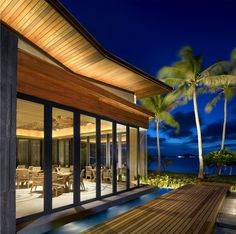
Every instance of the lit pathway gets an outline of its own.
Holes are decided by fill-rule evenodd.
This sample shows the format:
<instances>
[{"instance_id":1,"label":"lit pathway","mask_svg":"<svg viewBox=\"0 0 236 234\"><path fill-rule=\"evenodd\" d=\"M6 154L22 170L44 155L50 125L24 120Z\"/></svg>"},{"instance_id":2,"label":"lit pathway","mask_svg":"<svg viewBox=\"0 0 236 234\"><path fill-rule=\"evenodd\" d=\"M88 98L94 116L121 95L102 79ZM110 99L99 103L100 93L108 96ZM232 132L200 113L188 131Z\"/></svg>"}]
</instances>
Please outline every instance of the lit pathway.
<instances>
[{"instance_id":1,"label":"lit pathway","mask_svg":"<svg viewBox=\"0 0 236 234\"><path fill-rule=\"evenodd\" d=\"M217 220L216 230L215 233L236 233L236 193L230 193L228 197L226 198L221 210L220 211Z\"/></svg>"},{"instance_id":2,"label":"lit pathway","mask_svg":"<svg viewBox=\"0 0 236 234\"><path fill-rule=\"evenodd\" d=\"M100 224L82 233L95 233L99 234L112 233L165 233L198 233L200 234L211 233L213 227L218 213L230 187L228 185L208 183L197 185L188 185L173 191L146 204L136 208L102 224Z\"/></svg>"}]
</instances>

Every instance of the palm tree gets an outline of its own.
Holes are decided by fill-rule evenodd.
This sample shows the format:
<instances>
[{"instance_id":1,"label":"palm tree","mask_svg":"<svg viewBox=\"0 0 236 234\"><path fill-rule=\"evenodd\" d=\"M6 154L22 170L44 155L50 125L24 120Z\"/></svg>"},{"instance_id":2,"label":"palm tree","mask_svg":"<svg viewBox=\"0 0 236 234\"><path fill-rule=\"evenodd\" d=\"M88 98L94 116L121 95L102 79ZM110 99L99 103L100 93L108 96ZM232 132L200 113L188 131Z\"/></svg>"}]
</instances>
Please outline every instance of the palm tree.
<instances>
[{"instance_id":1,"label":"palm tree","mask_svg":"<svg viewBox=\"0 0 236 234\"><path fill-rule=\"evenodd\" d=\"M152 97L145 98L141 100L141 104L147 109L155 114L155 118L154 116L156 128L157 141L158 161L158 167L157 171L159 175L161 172L161 156L160 145L159 128L161 123L163 122L172 127L178 129L176 130L178 133L179 129L179 124L178 124L170 113L170 111L174 109L181 101L181 100L175 97L177 96L171 93L170 94L164 95L160 95Z\"/></svg>"},{"instance_id":2,"label":"palm tree","mask_svg":"<svg viewBox=\"0 0 236 234\"><path fill-rule=\"evenodd\" d=\"M221 150L224 150L226 130L227 116L227 111L228 101L233 98L236 94L236 49L234 49L231 55L231 57L229 61L221 61L216 63L205 71L202 75L203 77L207 77L207 79L204 79L204 84L206 85L210 92L213 92L217 94L213 97L213 98L206 106L205 111L209 113L221 98L225 99L224 100L224 115L222 135Z\"/></svg>"},{"instance_id":3,"label":"palm tree","mask_svg":"<svg viewBox=\"0 0 236 234\"><path fill-rule=\"evenodd\" d=\"M170 85L174 88L176 93L183 97L187 100L193 100L194 112L197 131L198 141L199 167L198 177L203 179L203 166L202 145L202 141L200 123L198 111L197 98L197 88L203 78L200 73L201 72L202 60L201 56L194 55L192 48L188 46L182 48L179 53L180 60L171 66L167 66L161 69L158 75L159 79Z\"/></svg>"}]
</instances>

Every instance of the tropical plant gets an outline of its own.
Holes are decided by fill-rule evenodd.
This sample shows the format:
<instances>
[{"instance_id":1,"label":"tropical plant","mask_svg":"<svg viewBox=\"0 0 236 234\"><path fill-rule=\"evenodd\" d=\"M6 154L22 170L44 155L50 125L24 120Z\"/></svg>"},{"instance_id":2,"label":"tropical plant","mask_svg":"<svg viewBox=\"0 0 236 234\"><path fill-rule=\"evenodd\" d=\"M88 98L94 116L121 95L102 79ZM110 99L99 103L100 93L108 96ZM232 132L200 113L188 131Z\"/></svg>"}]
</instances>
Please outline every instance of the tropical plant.
<instances>
[{"instance_id":1,"label":"tropical plant","mask_svg":"<svg viewBox=\"0 0 236 234\"><path fill-rule=\"evenodd\" d=\"M229 61L221 61L216 63L210 67L206 70L202 74L203 77L207 77L207 79L204 79L204 85L207 85L207 89L205 90L215 93L215 95L212 100L209 101L204 110L208 113L212 111L213 107L217 104L219 100L223 98L224 100L224 115L222 135L221 150L223 150L225 146L226 125L227 121L227 107L228 101L232 99L236 94L236 49L234 49L231 55L231 57Z\"/></svg>"},{"instance_id":2,"label":"tropical plant","mask_svg":"<svg viewBox=\"0 0 236 234\"><path fill-rule=\"evenodd\" d=\"M163 169L163 171L166 172L169 165L170 166L174 164L174 161L168 158L163 158L162 163L161 162Z\"/></svg>"},{"instance_id":3,"label":"tropical plant","mask_svg":"<svg viewBox=\"0 0 236 234\"><path fill-rule=\"evenodd\" d=\"M160 143L159 130L160 124L165 123L170 126L177 129L176 130L178 133L179 129L179 124L178 124L170 113L170 111L174 109L178 104L180 104L181 100L177 98L175 94L169 93L171 94L163 95L159 95L152 97L145 98L141 100L141 104L147 109L155 114L154 120L155 120L156 131L157 141L158 161L158 164L157 171L159 175L161 171L161 156ZM149 120L152 122L153 118Z\"/></svg>"},{"instance_id":4,"label":"tropical plant","mask_svg":"<svg viewBox=\"0 0 236 234\"><path fill-rule=\"evenodd\" d=\"M230 167L230 171L229 174L232 175L232 172L233 166L236 166L236 151L231 150L226 148L225 150L224 148L224 152L228 154L226 155L229 155L226 161L226 165Z\"/></svg>"},{"instance_id":5,"label":"tropical plant","mask_svg":"<svg viewBox=\"0 0 236 234\"><path fill-rule=\"evenodd\" d=\"M202 60L201 56L194 55L193 51L191 47L188 46L181 49L179 53L180 60L176 62L171 66L167 66L161 69L157 77L174 88L174 93L183 97L188 101L192 99L193 101L195 119L197 131L198 141L199 170L198 177L202 179L204 174L203 171L203 166L202 145L202 141L200 123L198 111L197 98L197 89L202 79L200 72L201 72Z\"/></svg>"},{"instance_id":6,"label":"tropical plant","mask_svg":"<svg viewBox=\"0 0 236 234\"><path fill-rule=\"evenodd\" d=\"M208 167L213 166L216 168L217 168L218 174L219 175L221 175L222 171L222 168L225 167L226 169L227 165L230 169L229 175L232 175L232 167L236 165L236 152L226 149L228 150L213 151L204 157L204 162Z\"/></svg>"}]
</instances>

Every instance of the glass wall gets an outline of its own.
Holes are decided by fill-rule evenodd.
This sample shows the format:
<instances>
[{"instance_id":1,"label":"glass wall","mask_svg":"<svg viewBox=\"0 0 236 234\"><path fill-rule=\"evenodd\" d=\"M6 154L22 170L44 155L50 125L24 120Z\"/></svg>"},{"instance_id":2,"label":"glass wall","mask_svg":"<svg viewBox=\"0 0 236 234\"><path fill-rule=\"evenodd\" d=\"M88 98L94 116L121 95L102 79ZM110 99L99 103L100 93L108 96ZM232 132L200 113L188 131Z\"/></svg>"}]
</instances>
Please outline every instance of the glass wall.
<instances>
[{"instance_id":1,"label":"glass wall","mask_svg":"<svg viewBox=\"0 0 236 234\"><path fill-rule=\"evenodd\" d=\"M138 175L137 177L138 159L138 144L137 146L138 140L138 132L137 128L134 128L130 127L130 164L129 162L130 168L130 188L135 187L138 185L137 181Z\"/></svg>"},{"instance_id":2,"label":"glass wall","mask_svg":"<svg viewBox=\"0 0 236 234\"><path fill-rule=\"evenodd\" d=\"M44 191L44 173L43 169L44 162L43 158L44 132L44 107L43 105L20 99L17 99L16 126L17 145L16 154L16 218L22 217L43 211L44 205L44 201L43 197ZM32 203L34 204L32 207Z\"/></svg>"},{"instance_id":3,"label":"glass wall","mask_svg":"<svg viewBox=\"0 0 236 234\"><path fill-rule=\"evenodd\" d=\"M81 165L80 172L80 193L81 201L83 201L91 199L96 198L96 118L85 115L81 115L80 118L80 167Z\"/></svg>"},{"instance_id":4,"label":"glass wall","mask_svg":"<svg viewBox=\"0 0 236 234\"><path fill-rule=\"evenodd\" d=\"M122 191L127 189L127 148L126 131L126 127L125 125L117 124L117 191Z\"/></svg>"},{"instance_id":5,"label":"glass wall","mask_svg":"<svg viewBox=\"0 0 236 234\"><path fill-rule=\"evenodd\" d=\"M111 194L113 190L112 183L112 164L113 160L112 147L112 122L101 120L101 168L101 195L103 196L109 194Z\"/></svg>"},{"instance_id":6,"label":"glass wall","mask_svg":"<svg viewBox=\"0 0 236 234\"><path fill-rule=\"evenodd\" d=\"M56 108L53 108L52 111L52 196L53 194L52 207L55 208L72 204L73 202L73 170L74 172L73 163L73 112L68 111Z\"/></svg>"},{"instance_id":7,"label":"glass wall","mask_svg":"<svg viewBox=\"0 0 236 234\"><path fill-rule=\"evenodd\" d=\"M140 132L139 130L140 136L140 175L141 179L140 181L142 184L143 179L147 177L147 130L145 129L140 128Z\"/></svg>"},{"instance_id":8,"label":"glass wall","mask_svg":"<svg viewBox=\"0 0 236 234\"><path fill-rule=\"evenodd\" d=\"M74 129L74 114L78 110L70 111L54 107L52 109L52 119L44 118L47 114L44 115L44 104L41 104L21 99L17 99L17 125L16 132L17 138L16 161L16 218L30 215L44 211L44 198L49 195L44 193L45 170L44 165L44 123L52 122L52 154L46 153L45 157L51 157L52 161L52 197L46 199L52 199L52 209L73 204L74 190L74 169L80 173L80 201L85 201L96 198L97 192L97 182L101 190L101 196L109 195L113 193L113 170L116 169L116 179L115 177L117 191L126 191L128 183L132 187L136 187L138 183L138 129L129 127L129 139L127 139L127 126L116 123L116 152L113 152L113 122L101 119L100 133L101 137L100 142L96 142L96 118L88 115L80 114L80 146L76 146L80 151L80 168L74 168L73 161L74 163L74 131L78 131L79 129ZM147 141L145 129L140 129L140 173L141 177L145 177L147 170L147 162L146 147ZM101 165L100 169L101 180L97 181L97 159L100 156ZM97 155L97 143L100 147L100 155ZM116 165L113 165L114 159L115 156ZM129 164L129 175L127 170Z\"/></svg>"}]
</instances>

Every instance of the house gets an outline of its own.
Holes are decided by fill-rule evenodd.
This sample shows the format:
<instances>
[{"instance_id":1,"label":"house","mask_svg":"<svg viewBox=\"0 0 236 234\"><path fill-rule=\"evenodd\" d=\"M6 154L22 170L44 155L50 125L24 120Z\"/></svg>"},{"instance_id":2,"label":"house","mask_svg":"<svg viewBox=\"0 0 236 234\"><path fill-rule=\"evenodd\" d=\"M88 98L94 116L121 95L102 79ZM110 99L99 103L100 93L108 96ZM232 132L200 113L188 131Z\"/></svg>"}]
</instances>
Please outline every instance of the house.
<instances>
[{"instance_id":1,"label":"house","mask_svg":"<svg viewBox=\"0 0 236 234\"><path fill-rule=\"evenodd\" d=\"M1 37L0 50L0 66L1 70L0 79L1 88L0 109L0 147L1 158L0 171L1 175L0 186L0 233L15 233L15 224L21 222L34 219L45 214L72 207L77 206L83 203L109 196L141 186L140 177L145 177L147 169L146 154L146 131L149 119L154 114L135 104L135 100L171 91L170 87L104 50L80 24L56 1L37 0L33 1L20 1L9 0L0 2L0 33Z\"/></svg>"}]
</instances>

